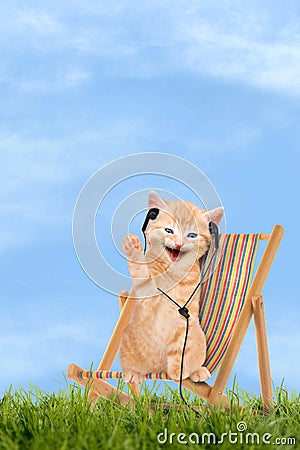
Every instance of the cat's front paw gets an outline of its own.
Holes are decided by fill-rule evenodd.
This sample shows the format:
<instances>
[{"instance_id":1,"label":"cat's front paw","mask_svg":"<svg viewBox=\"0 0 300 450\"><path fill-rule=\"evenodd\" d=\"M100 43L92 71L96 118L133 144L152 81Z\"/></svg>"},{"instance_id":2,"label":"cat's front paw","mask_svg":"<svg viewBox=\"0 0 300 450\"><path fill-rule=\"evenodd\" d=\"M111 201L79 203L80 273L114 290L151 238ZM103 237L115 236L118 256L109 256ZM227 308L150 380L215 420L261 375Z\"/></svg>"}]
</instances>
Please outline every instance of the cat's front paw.
<instances>
[{"instance_id":1,"label":"cat's front paw","mask_svg":"<svg viewBox=\"0 0 300 450\"><path fill-rule=\"evenodd\" d=\"M208 369L207 368L202 366L203 367L201 367L191 374L189 378L194 382L202 382L210 378L211 375Z\"/></svg>"},{"instance_id":2,"label":"cat's front paw","mask_svg":"<svg viewBox=\"0 0 300 450\"><path fill-rule=\"evenodd\" d=\"M181 380L180 379L181 370L180 367L178 368L172 368L168 369L168 375L170 379L177 381ZM189 371L184 368L183 370L182 379L185 379L189 377Z\"/></svg>"},{"instance_id":3,"label":"cat's front paw","mask_svg":"<svg viewBox=\"0 0 300 450\"><path fill-rule=\"evenodd\" d=\"M138 236L134 234L129 234L123 239L122 244L122 246L123 250L127 256L128 258L133 259L135 260L137 256L136 252L142 253L143 249L141 242Z\"/></svg>"},{"instance_id":4,"label":"cat's front paw","mask_svg":"<svg viewBox=\"0 0 300 450\"><path fill-rule=\"evenodd\" d=\"M144 375L139 372L131 371L127 371L123 372L123 379L125 383L131 383L138 384L142 383L143 379L144 379Z\"/></svg>"}]
</instances>

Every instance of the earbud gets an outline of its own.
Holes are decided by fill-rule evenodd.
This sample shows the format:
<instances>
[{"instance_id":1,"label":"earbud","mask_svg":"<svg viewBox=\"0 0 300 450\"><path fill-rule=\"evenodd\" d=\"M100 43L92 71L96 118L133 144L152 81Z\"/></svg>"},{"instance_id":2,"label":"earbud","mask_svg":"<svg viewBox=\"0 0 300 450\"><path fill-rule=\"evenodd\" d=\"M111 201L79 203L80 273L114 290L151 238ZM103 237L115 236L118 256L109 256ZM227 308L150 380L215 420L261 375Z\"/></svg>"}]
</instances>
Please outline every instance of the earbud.
<instances>
[{"instance_id":1,"label":"earbud","mask_svg":"<svg viewBox=\"0 0 300 450\"><path fill-rule=\"evenodd\" d=\"M211 235L214 236L215 246L216 251L219 247L219 235L218 228L215 222L210 221L209 224L209 230Z\"/></svg>"},{"instance_id":2,"label":"earbud","mask_svg":"<svg viewBox=\"0 0 300 450\"><path fill-rule=\"evenodd\" d=\"M145 245L144 243L144 254L146 251L146 239L145 232L147 228L150 219L151 220L155 220L157 217L159 213L159 209L157 208L151 208L148 212L146 216L145 220L142 227L142 231L144 236Z\"/></svg>"},{"instance_id":3,"label":"earbud","mask_svg":"<svg viewBox=\"0 0 300 450\"><path fill-rule=\"evenodd\" d=\"M159 209L157 208L151 208L148 212L143 225L142 228L142 232L146 232L145 231L148 225L150 219L151 220L155 220L157 217L159 213Z\"/></svg>"}]
</instances>

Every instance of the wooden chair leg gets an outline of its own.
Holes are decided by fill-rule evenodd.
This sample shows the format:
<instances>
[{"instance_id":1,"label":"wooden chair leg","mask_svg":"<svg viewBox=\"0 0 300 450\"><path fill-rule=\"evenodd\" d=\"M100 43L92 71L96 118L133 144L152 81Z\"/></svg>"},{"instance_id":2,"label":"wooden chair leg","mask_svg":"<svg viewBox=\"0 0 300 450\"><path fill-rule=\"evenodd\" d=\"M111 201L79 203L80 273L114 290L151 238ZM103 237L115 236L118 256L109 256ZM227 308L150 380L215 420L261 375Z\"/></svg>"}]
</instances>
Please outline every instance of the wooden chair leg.
<instances>
[{"instance_id":1,"label":"wooden chair leg","mask_svg":"<svg viewBox=\"0 0 300 450\"><path fill-rule=\"evenodd\" d=\"M119 294L119 300L120 312L124 306L129 294L128 291L121 291ZM130 383L130 388L131 386L132 391L135 395L139 395L140 391L139 386L138 384Z\"/></svg>"},{"instance_id":2,"label":"wooden chair leg","mask_svg":"<svg viewBox=\"0 0 300 450\"><path fill-rule=\"evenodd\" d=\"M228 408L229 404L227 396L223 393L216 398L212 400L211 401L210 395L212 387L207 383L205 382L194 382L189 379L185 379L184 381L183 379L183 386L187 389L201 397L203 400L207 401L208 405L209 406L213 405L216 408L224 408L222 407Z\"/></svg>"},{"instance_id":3,"label":"wooden chair leg","mask_svg":"<svg viewBox=\"0 0 300 450\"><path fill-rule=\"evenodd\" d=\"M127 291L121 291L119 297L119 301L120 305L124 305L122 308L120 316L114 330L104 354L100 363L97 370L110 370L116 355L118 351L121 339L123 332L127 325L130 319L134 306L134 299L130 299L130 296ZM94 382L90 388L88 399L93 402L94 397L101 394L100 389L94 390ZM111 391L111 388L115 389L108 383L105 380L104 382ZM102 384L102 390L104 389Z\"/></svg>"},{"instance_id":4,"label":"wooden chair leg","mask_svg":"<svg viewBox=\"0 0 300 450\"><path fill-rule=\"evenodd\" d=\"M123 308L128 297L129 293L127 290L122 290L124 291L120 291L118 297L120 310L121 312Z\"/></svg>"},{"instance_id":5,"label":"wooden chair leg","mask_svg":"<svg viewBox=\"0 0 300 450\"><path fill-rule=\"evenodd\" d=\"M262 295L254 297L252 301L256 334L256 338L260 379L262 398L263 405L265 409L269 410L274 407L274 403L272 390L272 386L270 365L268 347L266 328L266 324L264 310L264 303Z\"/></svg>"},{"instance_id":6,"label":"wooden chair leg","mask_svg":"<svg viewBox=\"0 0 300 450\"><path fill-rule=\"evenodd\" d=\"M134 307L135 300L131 298L129 294L124 304L124 307L122 308L120 316L107 346L105 352L99 365L97 370L109 370L111 367L118 351L123 333L129 321ZM122 291L118 301L122 302L126 291Z\"/></svg>"}]
</instances>

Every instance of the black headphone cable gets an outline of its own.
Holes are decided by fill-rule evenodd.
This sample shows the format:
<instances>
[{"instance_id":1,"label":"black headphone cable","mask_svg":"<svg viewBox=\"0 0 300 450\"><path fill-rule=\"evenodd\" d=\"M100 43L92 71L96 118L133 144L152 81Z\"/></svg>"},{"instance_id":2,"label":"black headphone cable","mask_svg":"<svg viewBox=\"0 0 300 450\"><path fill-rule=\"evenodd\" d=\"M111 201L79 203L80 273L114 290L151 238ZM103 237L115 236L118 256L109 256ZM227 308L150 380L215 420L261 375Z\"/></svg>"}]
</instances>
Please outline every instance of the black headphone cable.
<instances>
[{"instance_id":1,"label":"black headphone cable","mask_svg":"<svg viewBox=\"0 0 300 450\"><path fill-rule=\"evenodd\" d=\"M183 316L186 320L186 328L183 346L182 350L180 372L179 389L179 393L181 398L186 405L195 412L198 417L203 417L200 413L188 403L184 396L182 391L183 375L184 357L187 343L189 326L189 319L190 315L187 306L198 289L202 283L213 261L217 251L217 249L215 249L207 267L202 275L200 280L183 306L181 306L169 295L161 289L156 288L175 305L179 308L178 310L179 314Z\"/></svg>"}]
</instances>

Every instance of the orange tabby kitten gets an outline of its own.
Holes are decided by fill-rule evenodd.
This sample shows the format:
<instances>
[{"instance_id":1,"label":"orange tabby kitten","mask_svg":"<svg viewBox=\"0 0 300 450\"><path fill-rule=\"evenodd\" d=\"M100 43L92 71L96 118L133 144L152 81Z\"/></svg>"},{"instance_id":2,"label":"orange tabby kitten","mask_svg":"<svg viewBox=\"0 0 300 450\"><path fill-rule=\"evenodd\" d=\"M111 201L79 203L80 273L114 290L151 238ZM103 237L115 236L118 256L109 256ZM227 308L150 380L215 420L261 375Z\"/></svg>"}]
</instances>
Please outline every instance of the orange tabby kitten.
<instances>
[{"instance_id":1,"label":"orange tabby kitten","mask_svg":"<svg viewBox=\"0 0 300 450\"><path fill-rule=\"evenodd\" d=\"M164 202L155 191L149 191L148 208L159 208L158 218L149 221L146 231L148 250L144 256L142 244L136 235L128 234L123 241L123 249L127 256L129 269L133 284L131 295L137 298L130 321L123 335L120 348L120 362L124 375L125 382L140 383L147 372L166 372L172 380L180 380L181 358L187 320L178 313L178 308L156 289L161 288L182 307L200 280L199 259L209 248L212 239L208 227L209 221L220 222L224 209L220 207L207 212L186 201ZM206 354L206 340L198 321L199 291L197 291L188 306L190 316L188 338L184 357L183 378L189 378L195 382L207 380L211 375L207 368L203 366Z\"/></svg>"}]
</instances>

